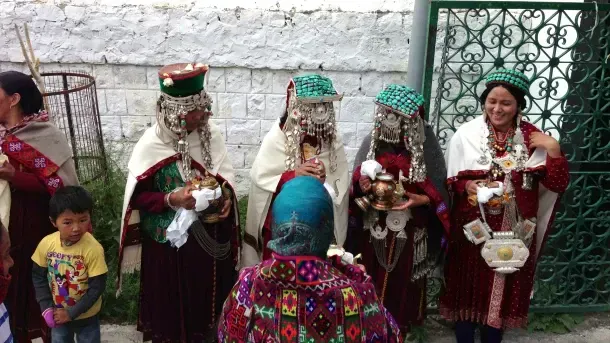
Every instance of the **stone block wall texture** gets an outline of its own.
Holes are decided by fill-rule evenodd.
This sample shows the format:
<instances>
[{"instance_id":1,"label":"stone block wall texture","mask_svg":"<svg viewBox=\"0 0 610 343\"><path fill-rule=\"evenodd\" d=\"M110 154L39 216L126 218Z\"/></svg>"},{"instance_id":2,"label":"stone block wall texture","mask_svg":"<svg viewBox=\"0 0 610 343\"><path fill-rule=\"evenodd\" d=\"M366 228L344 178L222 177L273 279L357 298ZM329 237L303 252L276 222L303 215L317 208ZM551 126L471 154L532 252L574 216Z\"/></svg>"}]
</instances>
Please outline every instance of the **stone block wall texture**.
<instances>
[{"instance_id":1,"label":"stone block wall texture","mask_svg":"<svg viewBox=\"0 0 610 343\"><path fill-rule=\"evenodd\" d=\"M364 136L370 134L374 112L373 98L387 83L405 83L408 58L413 1L280 1L225 1L223 6L214 7L213 1L75 0L20 0L12 1L0 0L0 70L19 70L27 72L13 26L28 22L33 44L44 71L59 70L83 70L95 76L106 147L117 154L121 166L125 166L134 145L141 135L155 120L155 105L158 94L157 68L168 63L195 61L210 64L207 88L213 99L214 122L221 127L237 176L238 194L246 195L249 187L249 171L262 140L285 106L286 85L292 75L315 72L329 76L345 99L336 105L339 134L343 137L350 166Z\"/></svg>"}]
</instances>

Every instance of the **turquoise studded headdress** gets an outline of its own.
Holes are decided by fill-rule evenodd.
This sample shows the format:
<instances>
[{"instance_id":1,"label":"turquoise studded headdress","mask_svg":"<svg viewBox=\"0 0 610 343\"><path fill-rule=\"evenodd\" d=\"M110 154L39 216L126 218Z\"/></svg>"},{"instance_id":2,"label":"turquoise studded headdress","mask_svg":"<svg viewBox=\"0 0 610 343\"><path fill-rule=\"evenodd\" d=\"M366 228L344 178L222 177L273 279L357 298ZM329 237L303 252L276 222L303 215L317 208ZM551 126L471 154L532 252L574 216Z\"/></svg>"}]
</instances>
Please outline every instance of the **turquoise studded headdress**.
<instances>
[{"instance_id":1,"label":"turquoise studded headdress","mask_svg":"<svg viewBox=\"0 0 610 343\"><path fill-rule=\"evenodd\" d=\"M389 85L376 96L375 102L378 106L383 107L405 117L410 118L423 114L424 99L423 96L418 93L410 87L402 85Z\"/></svg>"},{"instance_id":2,"label":"turquoise studded headdress","mask_svg":"<svg viewBox=\"0 0 610 343\"><path fill-rule=\"evenodd\" d=\"M377 108L375 119L375 126L372 132L372 136L371 145L367 159L371 160L375 158L375 153L379 140L392 144L398 144L402 141L409 152L411 156L411 165L407 179L411 182L422 182L426 177L426 168L423 157L423 144L425 140L425 136L423 123L424 109L424 100L423 96L408 86L402 85L389 85L376 96L375 101Z\"/></svg>"},{"instance_id":3,"label":"turquoise studded headdress","mask_svg":"<svg viewBox=\"0 0 610 343\"><path fill-rule=\"evenodd\" d=\"M503 69L499 69L492 72L486 77L485 84L487 86L494 84L503 84L514 87L526 94L529 92L530 82L526 75L521 72L516 70Z\"/></svg>"},{"instance_id":4,"label":"turquoise studded headdress","mask_svg":"<svg viewBox=\"0 0 610 343\"><path fill-rule=\"evenodd\" d=\"M294 77L292 81L296 92L296 99L298 102L313 103L324 103L328 102L339 101L342 99L342 95L339 95L335 89L332 82L329 78L315 74L310 75L306 75Z\"/></svg>"},{"instance_id":5,"label":"turquoise studded headdress","mask_svg":"<svg viewBox=\"0 0 610 343\"><path fill-rule=\"evenodd\" d=\"M300 145L302 137L306 135L317 138L319 145L325 144L330 148L331 160L330 171L336 171L336 165L332 145L336 135L335 122L334 101L340 101L343 96L338 94L329 78L315 74L294 77L289 83L287 91L287 119L283 129L287 138L285 145L286 161L286 170L294 170L296 160L301 157Z\"/></svg>"}]
</instances>

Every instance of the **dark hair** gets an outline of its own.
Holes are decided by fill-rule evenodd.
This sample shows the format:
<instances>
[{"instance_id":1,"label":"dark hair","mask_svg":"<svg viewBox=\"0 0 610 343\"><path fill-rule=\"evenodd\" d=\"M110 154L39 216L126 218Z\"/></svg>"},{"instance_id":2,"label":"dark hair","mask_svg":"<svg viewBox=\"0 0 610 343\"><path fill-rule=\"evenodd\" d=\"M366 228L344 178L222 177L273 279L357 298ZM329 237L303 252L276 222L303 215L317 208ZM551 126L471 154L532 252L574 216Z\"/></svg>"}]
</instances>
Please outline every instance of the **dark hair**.
<instances>
[{"instance_id":1,"label":"dark hair","mask_svg":"<svg viewBox=\"0 0 610 343\"><path fill-rule=\"evenodd\" d=\"M81 214L86 212L91 213L93 209L93 200L89 192L80 186L67 186L57 190L51 198L49 205L49 216L54 221L63 213L69 210L74 213Z\"/></svg>"},{"instance_id":2,"label":"dark hair","mask_svg":"<svg viewBox=\"0 0 610 343\"><path fill-rule=\"evenodd\" d=\"M11 95L18 93L21 97L19 104L23 112L24 116L30 116L40 111L43 106L43 98L38 88L30 76L16 71L8 71L0 73L0 88L2 88L7 95Z\"/></svg>"},{"instance_id":3,"label":"dark hair","mask_svg":"<svg viewBox=\"0 0 610 343\"><path fill-rule=\"evenodd\" d=\"M503 83L490 83L483 92L480 97L481 105L484 106L486 99L493 88L500 86L504 88L516 99L518 107L523 111L526 107L527 103L525 98L526 94L520 89L511 85Z\"/></svg>"}]
</instances>

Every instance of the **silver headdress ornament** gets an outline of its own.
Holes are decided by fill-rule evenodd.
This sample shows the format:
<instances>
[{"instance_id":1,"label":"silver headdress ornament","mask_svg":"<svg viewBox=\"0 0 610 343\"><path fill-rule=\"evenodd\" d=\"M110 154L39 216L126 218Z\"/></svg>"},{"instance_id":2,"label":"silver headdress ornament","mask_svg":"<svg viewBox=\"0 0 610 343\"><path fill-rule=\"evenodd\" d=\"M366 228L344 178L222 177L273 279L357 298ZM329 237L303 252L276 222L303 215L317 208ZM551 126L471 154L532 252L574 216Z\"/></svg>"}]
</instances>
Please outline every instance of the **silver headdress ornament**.
<instances>
[{"instance_id":1,"label":"silver headdress ornament","mask_svg":"<svg viewBox=\"0 0 610 343\"><path fill-rule=\"evenodd\" d=\"M410 182L421 182L425 180L427 173L424 157L423 144L425 140L424 124L421 115L423 112L423 97L409 87L400 85L390 85L377 95L375 102L377 107L374 127L372 131L371 147L366 159L375 160L375 154L379 140L392 144L399 144L402 139L411 156L411 161L408 178L406 179Z\"/></svg>"},{"instance_id":2,"label":"silver headdress ornament","mask_svg":"<svg viewBox=\"0 0 610 343\"><path fill-rule=\"evenodd\" d=\"M179 68L169 73L163 73L160 77L162 80L162 91L157 103L157 121L159 129L166 135L172 138L174 149L181 155L182 167L186 180L190 180L194 177L191 166L192 159L190 155L189 144L187 140L188 132L186 126L186 116L189 112L197 110L211 111L212 100L203 88L203 78L200 86L195 81L195 85L200 89L197 93L186 96L173 96L165 92L180 87L180 81L184 81L188 82L192 77L184 77L185 74L195 75L193 77L203 77L203 73L207 70L207 66L197 64L194 69L192 64L188 64L185 68L182 64L164 67L160 73L170 67ZM210 170L213 166L210 149L211 134L207 115L205 115L197 128L202 149L202 160L206 169ZM201 69L202 73L197 73L197 69ZM191 82L187 87L194 86Z\"/></svg>"},{"instance_id":3,"label":"silver headdress ornament","mask_svg":"<svg viewBox=\"0 0 610 343\"><path fill-rule=\"evenodd\" d=\"M301 140L305 134L316 138L319 146L328 146L330 153L330 171L334 172L337 167L337 163L333 145L336 136L335 115L333 102L342 100L342 95L337 94L328 78L319 75L297 76L289 83L288 90L287 119L283 127L286 137L285 150L286 156L286 170L294 170L296 159L301 158Z\"/></svg>"}]
</instances>

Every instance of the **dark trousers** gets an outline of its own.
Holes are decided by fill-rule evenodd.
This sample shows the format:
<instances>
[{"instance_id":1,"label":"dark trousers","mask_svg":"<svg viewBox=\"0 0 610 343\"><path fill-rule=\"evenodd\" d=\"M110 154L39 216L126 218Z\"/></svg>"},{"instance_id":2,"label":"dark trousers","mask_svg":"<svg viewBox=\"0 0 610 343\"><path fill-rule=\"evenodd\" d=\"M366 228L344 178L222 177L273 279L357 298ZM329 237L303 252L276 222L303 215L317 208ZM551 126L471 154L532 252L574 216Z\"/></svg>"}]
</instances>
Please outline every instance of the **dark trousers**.
<instances>
[{"instance_id":1,"label":"dark trousers","mask_svg":"<svg viewBox=\"0 0 610 343\"><path fill-rule=\"evenodd\" d=\"M465 321L457 321L455 327L455 331L457 343L475 343L475 333L476 329L479 325L476 323ZM503 330L490 327L490 326L484 325L480 326L481 340L482 343L500 343L502 340Z\"/></svg>"},{"instance_id":2,"label":"dark trousers","mask_svg":"<svg viewBox=\"0 0 610 343\"><path fill-rule=\"evenodd\" d=\"M97 315L85 319L72 321L52 329L52 333L51 334L53 343L74 343L76 338L76 343L100 343L101 339L100 334L100 325L98 316Z\"/></svg>"}]
</instances>

